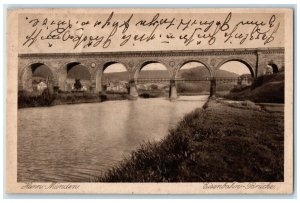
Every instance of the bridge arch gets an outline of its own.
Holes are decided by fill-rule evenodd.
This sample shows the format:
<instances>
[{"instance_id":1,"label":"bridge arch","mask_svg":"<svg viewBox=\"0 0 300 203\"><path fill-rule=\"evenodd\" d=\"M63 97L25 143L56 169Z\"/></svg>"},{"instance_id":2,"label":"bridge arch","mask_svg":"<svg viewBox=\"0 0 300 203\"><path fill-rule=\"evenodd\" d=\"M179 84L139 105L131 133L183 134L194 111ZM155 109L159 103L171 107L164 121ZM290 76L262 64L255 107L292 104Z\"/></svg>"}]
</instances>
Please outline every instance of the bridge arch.
<instances>
[{"instance_id":1,"label":"bridge arch","mask_svg":"<svg viewBox=\"0 0 300 203\"><path fill-rule=\"evenodd\" d=\"M172 71L164 62L157 60L147 60L142 62L141 62L138 64L136 70L135 68L133 79L136 80L138 79L139 75L143 68L145 68L147 65L152 64L160 64L164 66L167 71L168 69L169 76L171 79L172 75Z\"/></svg>"},{"instance_id":2,"label":"bridge arch","mask_svg":"<svg viewBox=\"0 0 300 203\"><path fill-rule=\"evenodd\" d=\"M89 90L92 85L92 74L89 68L88 69L89 66L82 62L74 60L75 61L69 61L63 64L59 70L58 73L58 85L60 90L67 91L71 91L72 89L72 85L75 81L75 79L82 79L83 86L84 86ZM77 73L76 74L75 69L77 69ZM78 77L80 78L75 78Z\"/></svg>"},{"instance_id":3,"label":"bridge arch","mask_svg":"<svg viewBox=\"0 0 300 203\"><path fill-rule=\"evenodd\" d=\"M206 63L201 61L202 60L194 59L189 59L191 60L186 60L179 64L177 68L175 73L176 89L176 94L180 96L180 95L189 94L193 95L194 94L208 94L206 93L210 91L210 78L214 76L212 71ZM176 97L175 93L175 90L173 90L173 97Z\"/></svg>"},{"instance_id":4,"label":"bridge arch","mask_svg":"<svg viewBox=\"0 0 300 203\"><path fill-rule=\"evenodd\" d=\"M243 64L249 69L251 76L251 77L255 77L255 69L249 64L251 63L244 59L238 59L232 58L234 59L226 59L220 62L216 67L216 71L220 69L225 63L232 62L239 62Z\"/></svg>"},{"instance_id":5,"label":"bridge arch","mask_svg":"<svg viewBox=\"0 0 300 203\"><path fill-rule=\"evenodd\" d=\"M164 62L157 60L146 60L139 63L133 73L133 77L130 83L134 83L136 90L132 91L137 93L135 94L144 97L148 97L151 95L151 91L164 95L167 95L169 91L170 85L170 81L172 77L172 69L165 64ZM165 72L147 72L142 70L146 70L145 69L149 71L167 71ZM141 80L138 79L143 79ZM131 90L133 89L132 87Z\"/></svg>"},{"instance_id":6,"label":"bridge arch","mask_svg":"<svg viewBox=\"0 0 300 203\"><path fill-rule=\"evenodd\" d=\"M197 63L201 64L208 70L210 77L213 77L213 72L210 68L208 64L200 60L196 59L190 59L192 60L187 60L179 64L177 70L176 68L174 77L175 79L178 75L180 70L181 69L186 65L189 63Z\"/></svg>"},{"instance_id":7,"label":"bridge arch","mask_svg":"<svg viewBox=\"0 0 300 203\"><path fill-rule=\"evenodd\" d=\"M104 75L105 70L110 69L111 66L118 64L120 65L119 70L121 69L123 70L119 72L121 72L126 71L128 75L128 78L125 80L129 80L130 74L129 75L129 70L127 66L127 65L122 62L115 60L111 60L113 61L108 61L103 64L99 66L95 74L96 90L96 92L100 92L103 91L102 82ZM116 72L118 72L117 70Z\"/></svg>"},{"instance_id":8,"label":"bridge arch","mask_svg":"<svg viewBox=\"0 0 300 203\"><path fill-rule=\"evenodd\" d=\"M277 64L276 64L272 61L268 63L268 67L269 65L272 69L272 73L274 74L279 72L279 68Z\"/></svg>"},{"instance_id":9,"label":"bridge arch","mask_svg":"<svg viewBox=\"0 0 300 203\"><path fill-rule=\"evenodd\" d=\"M19 77L19 81L21 82L21 86L23 90L33 91L33 86L32 84L34 79L38 79L36 78L33 77L40 77L39 80L45 80L44 83L47 79L49 83L50 82L51 85L54 85L56 81L55 75L51 69L49 64L46 63L41 61L36 61L28 64L23 68Z\"/></svg>"}]
</instances>

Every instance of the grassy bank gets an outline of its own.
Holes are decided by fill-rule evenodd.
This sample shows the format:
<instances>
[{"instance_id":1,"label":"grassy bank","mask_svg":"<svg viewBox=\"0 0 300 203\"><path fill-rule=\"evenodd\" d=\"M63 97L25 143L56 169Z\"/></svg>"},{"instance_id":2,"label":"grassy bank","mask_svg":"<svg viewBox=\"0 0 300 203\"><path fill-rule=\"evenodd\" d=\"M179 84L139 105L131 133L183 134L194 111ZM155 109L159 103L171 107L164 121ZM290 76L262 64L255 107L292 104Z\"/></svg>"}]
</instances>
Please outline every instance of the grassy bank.
<instances>
[{"instance_id":1,"label":"grassy bank","mask_svg":"<svg viewBox=\"0 0 300 203\"><path fill-rule=\"evenodd\" d=\"M166 91L163 89L159 89L155 90L151 90L149 91L143 90L138 90L139 94L139 97L144 98L155 98L164 97L168 97L168 93L169 95L168 91Z\"/></svg>"},{"instance_id":2,"label":"grassy bank","mask_svg":"<svg viewBox=\"0 0 300 203\"><path fill-rule=\"evenodd\" d=\"M251 87L250 86L245 88L237 89L233 89L229 94L224 96L226 98L234 100L249 100L254 102L271 103L284 103L284 72L282 72L275 74L271 75L267 75L261 76L256 79Z\"/></svg>"},{"instance_id":3,"label":"grassy bank","mask_svg":"<svg viewBox=\"0 0 300 203\"><path fill-rule=\"evenodd\" d=\"M283 114L276 112L273 113L265 112L255 108L238 108L215 101L211 101L206 104L206 109L197 109L183 118L176 128L170 131L168 136L160 142L144 144L128 158L112 169L107 172L105 176L99 178L94 181L107 182L167 182L238 181L283 181Z\"/></svg>"},{"instance_id":4,"label":"grassy bank","mask_svg":"<svg viewBox=\"0 0 300 203\"><path fill-rule=\"evenodd\" d=\"M39 94L35 92L27 92L25 91L19 92L18 97L18 108L37 107L46 107L65 104L71 104L86 103L101 102L104 98L104 96L99 94L95 94L86 92L78 92L70 93L72 92L49 93L46 89L43 93Z\"/></svg>"},{"instance_id":5,"label":"grassy bank","mask_svg":"<svg viewBox=\"0 0 300 203\"><path fill-rule=\"evenodd\" d=\"M127 93L105 93L99 94L101 93L77 92L65 92L53 93L51 94L46 91L41 94L38 94L34 92L29 92L23 91L18 93L18 108L39 107L47 107L51 106L69 104L88 103L92 103L108 101L115 100L121 100L130 99Z\"/></svg>"},{"instance_id":6,"label":"grassy bank","mask_svg":"<svg viewBox=\"0 0 300 203\"><path fill-rule=\"evenodd\" d=\"M125 92L120 93L106 92L108 93L103 93L101 94L102 102L105 101L121 100L131 99L130 98L129 96L128 93L123 93Z\"/></svg>"},{"instance_id":7,"label":"grassy bank","mask_svg":"<svg viewBox=\"0 0 300 203\"><path fill-rule=\"evenodd\" d=\"M52 106L56 98L56 95L51 93L50 94L48 90L43 91L45 92L39 93L35 92L19 91L18 94L18 108L37 107Z\"/></svg>"}]
</instances>

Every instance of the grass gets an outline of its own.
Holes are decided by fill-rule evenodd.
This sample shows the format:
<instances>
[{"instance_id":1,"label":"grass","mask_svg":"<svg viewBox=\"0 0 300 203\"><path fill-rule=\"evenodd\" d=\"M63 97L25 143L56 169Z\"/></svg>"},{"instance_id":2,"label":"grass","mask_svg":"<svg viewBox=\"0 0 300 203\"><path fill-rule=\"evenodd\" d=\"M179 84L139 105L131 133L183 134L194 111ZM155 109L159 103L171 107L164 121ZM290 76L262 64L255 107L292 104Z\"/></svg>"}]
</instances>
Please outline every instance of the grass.
<instances>
[{"instance_id":1,"label":"grass","mask_svg":"<svg viewBox=\"0 0 300 203\"><path fill-rule=\"evenodd\" d=\"M67 92L54 93L50 94L46 89L42 94L39 94L35 92L31 92L21 91L18 94L18 108L37 107L44 107L57 105L66 104L88 103L95 102L100 102L104 99L102 95L85 92L75 92L77 93Z\"/></svg>"},{"instance_id":2,"label":"grass","mask_svg":"<svg viewBox=\"0 0 300 203\"><path fill-rule=\"evenodd\" d=\"M200 94L203 93L210 92L210 81L203 81L194 83L193 82L179 83L177 85L177 92L181 94L196 93ZM231 83L219 83L216 88L217 88L217 91L228 91L235 87L235 83L229 82Z\"/></svg>"},{"instance_id":3,"label":"grass","mask_svg":"<svg viewBox=\"0 0 300 203\"><path fill-rule=\"evenodd\" d=\"M251 87L243 88L240 90L235 90L237 89L232 90L229 94L224 96L225 98L233 100L249 100L254 102L269 103L284 103L284 74L285 73L281 72L280 73L258 77Z\"/></svg>"},{"instance_id":4,"label":"grass","mask_svg":"<svg viewBox=\"0 0 300 203\"><path fill-rule=\"evenodd\" d=\"M102 103L104 101L121 100L129 99L129 97L127 93L121 92L104 92L106 93L101 93L101 99Z\"/></svg>"},{"instance_id":5,"label":"grass","mask_svg":"<svg viewBox=\"0 0 300 203\"><path fill-rule=\"evenodd\" d=\"M169 134L161 142L147 143L141 145L139 149L133 152L132 155L107 172L104 176L98 178L93 181L100 182L198 182L213 181L218 182L237 181L241 182L248 181L283 181L283 145L284 135L283 113L273 112L266 112L259 110L237 108L215 101L210 101L205 105L205 109L197 109L184 117L175 129L170 130Z\"/></svg>"}]
</instances>

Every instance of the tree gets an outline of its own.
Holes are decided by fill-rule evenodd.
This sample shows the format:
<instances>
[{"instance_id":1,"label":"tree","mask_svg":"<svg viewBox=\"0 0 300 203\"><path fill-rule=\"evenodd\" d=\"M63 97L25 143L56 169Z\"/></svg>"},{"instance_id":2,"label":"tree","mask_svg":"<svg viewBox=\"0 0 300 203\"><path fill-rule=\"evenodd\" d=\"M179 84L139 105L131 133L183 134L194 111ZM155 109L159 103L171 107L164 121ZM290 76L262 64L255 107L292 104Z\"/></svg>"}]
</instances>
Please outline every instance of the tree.
<instances>
[{"instance_id":1,"label":"tree","mask_svg":"<svg viewBox=\"0 0 300 203\"><path fill-rule=\"evenodd\" d=\"M157 90L158 89L158 85L154 84L151 84L150 87L152 90Z\"/></svg>"},{"instance_id":2,"label":"tree","mask_svg":"<svg viewBox=\"0 0 300 203\"><path fill-rule=\"evenodd\" d=\"M80 90L82 87L82 83L81 85L80 79L75 79L75 82L74 87L76 90Z\"/></svg>"}]
</instances>

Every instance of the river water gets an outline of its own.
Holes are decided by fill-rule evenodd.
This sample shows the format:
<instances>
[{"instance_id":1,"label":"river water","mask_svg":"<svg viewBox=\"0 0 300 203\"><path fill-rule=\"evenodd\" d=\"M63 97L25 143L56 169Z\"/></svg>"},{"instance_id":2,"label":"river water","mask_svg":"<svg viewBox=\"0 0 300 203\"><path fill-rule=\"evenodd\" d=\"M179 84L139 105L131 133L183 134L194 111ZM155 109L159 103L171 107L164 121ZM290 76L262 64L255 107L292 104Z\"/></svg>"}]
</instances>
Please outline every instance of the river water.
<instances>
[{"instance_id":1,"label":"river water","mask_svg":"<svg viewBox=\"0 0 300 203\"><path fill-rule=\"evenodd\" d=\"M135 150L141 143L149 141L158 141L167 135L169 129L174 127L186 113L193 111L195 108L202 107L207 100L207 96L181 96L178 100L172 102L165 98L145 99L139 99L135 101L124 100L122 101L111 101L100 103L81 104L69 105L62 105L50 107L22 109L18 110L18 146L17 144L18 172L17 176L19 182L87 182L102 174L125 157L129 156L131 151Z\"/></svg>"}]
</instances>

